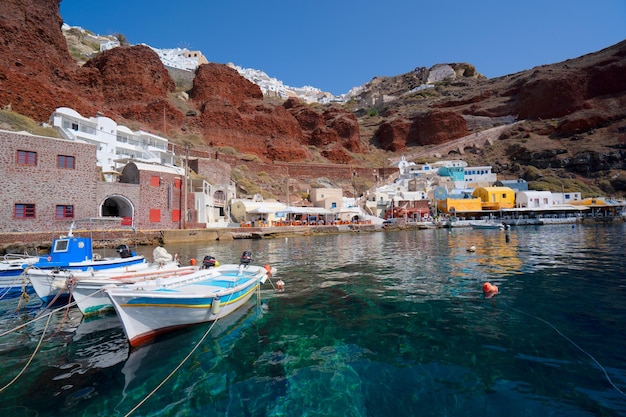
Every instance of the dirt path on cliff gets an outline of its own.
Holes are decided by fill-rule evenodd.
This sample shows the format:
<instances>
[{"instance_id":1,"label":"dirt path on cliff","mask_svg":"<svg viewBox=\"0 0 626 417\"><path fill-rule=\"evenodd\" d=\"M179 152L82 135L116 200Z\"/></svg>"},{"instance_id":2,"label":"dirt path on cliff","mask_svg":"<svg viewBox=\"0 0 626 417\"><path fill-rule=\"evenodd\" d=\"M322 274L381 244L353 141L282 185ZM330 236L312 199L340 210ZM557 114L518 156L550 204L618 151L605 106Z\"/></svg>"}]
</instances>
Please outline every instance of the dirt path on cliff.
<instances>
[{"instance_id":1,"label":"dirt path on cliff","mask_svg":"<svg viewBox=\"0 0 626 417\"><path fill-rule=\"evenodd\" d=\"M487 144L491 144L496 141L503 132L509 129L517 123L507 124L471 134L442 144L429 147L423 147L420 149L403 155L398 157L388 158L391 165L397 164L401 160L403 156L408 160L412 160L420 158L441 158L445 159L448 154L452 151L458 152L462 156L465 152L465 148L472 147L480 148Z\"/></svg>"}]
</instances>

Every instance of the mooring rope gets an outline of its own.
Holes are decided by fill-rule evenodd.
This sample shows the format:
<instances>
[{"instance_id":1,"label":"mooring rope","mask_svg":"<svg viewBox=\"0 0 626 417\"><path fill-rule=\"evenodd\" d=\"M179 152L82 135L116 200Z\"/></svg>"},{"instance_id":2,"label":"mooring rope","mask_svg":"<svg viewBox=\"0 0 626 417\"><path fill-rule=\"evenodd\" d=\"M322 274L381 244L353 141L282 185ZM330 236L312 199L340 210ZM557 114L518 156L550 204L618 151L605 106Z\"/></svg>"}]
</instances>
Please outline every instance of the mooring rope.
<instances>
[{"instance_id":1,"label":"mooring rope","mask_svg":"<svg viewBox=\"0 0 626 417\"><path fill-rule=\"evenodd\" d=\"M30 365L41 346L46 333L50 323L52 315L52 312L48 316L48 320L44 328L40 339L34 351L31 355L29 359L22 369L11 381L1 388L0 387L0 392L2 392L9 387L18 380L28 367Z\"/></svg>"},{"instance_id":2,"label":"mooring rope","mask_svg":"<svg viewBox=\"0 0 626 417\"><path fill-rule=\"evenodd\" d=\"M604 366L591 354L584 349L558 329L557 327L548 321L542 318L532 314L511 306L506 302L507 307L515 311L535 319L544 323L550 327L559 335L580 351L586 355L600 368L609 384L618 392L622 395L626 397L626 393L623 391L613 382Z\"/></svg>"},{"instance_id":3,"label":"mooring rope","mask_svg":"<svg viewBox=\"0 0 626 417\"><path fill-rule=\"evenodd\" d=\"M2 333L0 333L0 337L2 337L19 330L41 319L48 317L57 312L72 306L75 305L75 302L72 302L67 305L62 306L55 309L51 310L44 314L39 314L33 319L16 327L13 328Z\"/></svg>"},{"instance_id":4,"label":"mooring rope","mask_svg":"<svg viewBox=\"0 0 626 417\"><path fill-rule=\"evenodd\" d=\"M216 318L211 325L195 345L192 349L174 369L149 393L124 416L128 417L138 409L150 398L170 379L175 375L178 371L187 361L192 355L200 346L208 336L221 317L219 313ZM228 304L234 295L235 292L233 291L228 299L225 304Z\"/></svg>"}]
</instances>

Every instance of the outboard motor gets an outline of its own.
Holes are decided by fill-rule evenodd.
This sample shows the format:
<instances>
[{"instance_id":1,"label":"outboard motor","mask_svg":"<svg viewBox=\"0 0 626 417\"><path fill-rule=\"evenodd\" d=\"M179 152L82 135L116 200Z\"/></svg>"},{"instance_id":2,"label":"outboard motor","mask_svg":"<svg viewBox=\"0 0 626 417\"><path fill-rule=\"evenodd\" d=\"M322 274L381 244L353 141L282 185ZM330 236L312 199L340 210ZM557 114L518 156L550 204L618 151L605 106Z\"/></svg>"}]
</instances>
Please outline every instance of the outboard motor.
<instances>
[{"instance_id":1,"label":"outboard motor","mask_svg":"<svg viewBox=\"0 0 626 417\"><path fill-rule=\"evenodd\" d=\"M216 259L212 256L208 256L208 255L203 258L202 265L203 269L206 269L217 266L216 265Z\"/></svg>"},{"instance_id":2,"label":"outboard motor","mask_svg":"<svg viewBox=\"0 0 626 417\"><path fill-rule=\"evenodd\" d=\"M133 255L131 249L127 246L129 245L119 245L116 250L120 255L121 258L125 258L132 257Z\"/></svg>"},{"instance_id":3,"label":"outboard motor","mask_svg":"<svg viewBox=\"0 0 626 417\"><path fill-rule=\"evenodd\" d=\"M252 261L252 255L250 251L244 251L241 257L240 264L241 265L243 265L248 266Z\"/></svg>"}]
</instances>

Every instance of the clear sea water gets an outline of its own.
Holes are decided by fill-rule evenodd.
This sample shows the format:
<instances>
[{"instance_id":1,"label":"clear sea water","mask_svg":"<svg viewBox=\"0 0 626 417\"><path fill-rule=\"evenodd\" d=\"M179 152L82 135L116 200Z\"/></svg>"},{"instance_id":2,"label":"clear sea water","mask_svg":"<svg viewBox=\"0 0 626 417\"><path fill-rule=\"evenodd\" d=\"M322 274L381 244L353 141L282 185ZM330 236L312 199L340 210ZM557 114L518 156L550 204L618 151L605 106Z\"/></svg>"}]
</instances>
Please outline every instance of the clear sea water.
<instances>
[{"instance_id":1,"label":"clear sea water","mask_svg":"<svg viewBox=\"0 0 626 417\"><path fill-rule=\"evenodd\" d=\"M2 416L324 416L521 416L626 416L626 223L613 224L532 226L512 228L509 232L468 228L361 233L171 246L165 248L187 260L213 254L221 263L237 263L243 250L252 250L256 263L275 266L286 286L283 292L275 291L269 281L244 310L217 322L178 331L131 351L115 313L83 319L76 308L55 312L48 326L44 318L0 338L0 406ZM34 293L24 311L16 314L17 299L0 299L1 332L30 321L41 309ZM499 286L499 295L485 299L481 285L487 281ZM138 249L150 257L153 248Z\"/></svg>"}]
</instances>

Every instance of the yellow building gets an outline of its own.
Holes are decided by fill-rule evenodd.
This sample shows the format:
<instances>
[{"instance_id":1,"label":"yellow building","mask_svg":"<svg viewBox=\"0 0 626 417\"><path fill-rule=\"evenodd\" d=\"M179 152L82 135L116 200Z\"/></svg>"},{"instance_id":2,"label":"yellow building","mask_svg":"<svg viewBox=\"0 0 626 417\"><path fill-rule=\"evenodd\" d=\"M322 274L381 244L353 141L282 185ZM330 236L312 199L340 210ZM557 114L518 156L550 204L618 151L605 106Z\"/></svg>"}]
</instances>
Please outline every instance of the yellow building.
<instances>
[{"instance_id":1,"label":"yellow building","mask_svg":"<svg viewBox=\"0 0 626 417\"><path fill-rule=\"evenodd\" d=\"M478 212L482 210L482 202L480 198L471 198L455 199L447 198L444 200L437 200L439 211L447 213Z\"/></svg>"},{"instance_id":2,"label":"yellow building","mask_svg":"<svg viewBox=\"0 0 626 417\"><path fill-rule=\"evenodd\" d=\"M515 204L515 191L508 187L479 187L474 190L471 197L480 198L483 211L484 210L497 210L510 208L514 208Z\"/></svg>"}]
</instances>

